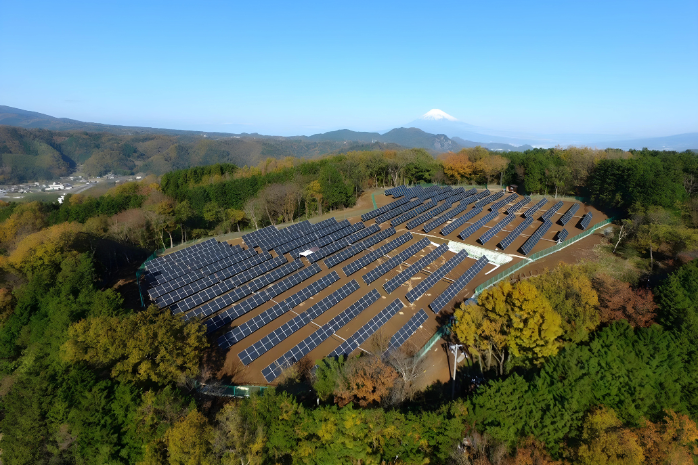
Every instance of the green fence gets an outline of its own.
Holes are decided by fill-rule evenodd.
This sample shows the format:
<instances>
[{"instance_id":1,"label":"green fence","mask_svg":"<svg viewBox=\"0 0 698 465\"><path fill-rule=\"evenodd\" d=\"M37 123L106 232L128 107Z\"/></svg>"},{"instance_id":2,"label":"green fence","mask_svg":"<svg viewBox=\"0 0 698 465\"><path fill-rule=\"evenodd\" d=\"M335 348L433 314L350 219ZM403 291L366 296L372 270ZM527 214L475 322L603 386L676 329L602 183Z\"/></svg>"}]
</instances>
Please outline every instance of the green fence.
<instances>
[{"instance_id":1,"label":"green fence","mask_svg":"<svg viewBox=\"0 0 698 465\"><path fill-rule=\"evenodd\" d=\"M235 397L240 398L249 397L253 394L257 393L262 394L269 387L259 386L234 386L218 384L203 384L196 383L196 388L200 393L208 395L228 397Z\"/></svg>"},{"instance_id":2,"label":"green fence","mask_svg":"<svg viewBox=\"0 0 698 465\"><path fill-rule=\"evenodd\" d=\"M424 356L434 345L434 344L444 336L450 334L451 328L450 323L439 328L437 331L429 340L414 356L418 359Z\"/></svg>"},{"instance_id":3,"label":"green fence","mask_svg":"<svg viewBox=\"0 0 698 465\"><path fill-rule=\"evenodd\" d=\"M500 273L479 286L475 289L474 296L479 295L482 291L528 265L534 261L554 253L590 235L598 229L612 222L616 218L612 217L601 222L595 225L591 228L572 238L568 239L540 252L535 253L529 257L529 260L524 260Z\"/></svg>"}]
</instances>

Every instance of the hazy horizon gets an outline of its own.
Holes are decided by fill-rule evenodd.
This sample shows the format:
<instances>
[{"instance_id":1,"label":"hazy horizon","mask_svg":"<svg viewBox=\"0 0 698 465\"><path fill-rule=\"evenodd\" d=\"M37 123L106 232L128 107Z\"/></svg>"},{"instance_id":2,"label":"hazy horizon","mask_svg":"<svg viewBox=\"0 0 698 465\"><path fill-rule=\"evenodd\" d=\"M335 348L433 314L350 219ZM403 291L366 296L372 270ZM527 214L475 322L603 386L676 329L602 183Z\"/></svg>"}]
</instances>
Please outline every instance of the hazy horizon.
<instances>
[{"instance_id":1,"label":"hazy horizon","mask_svg":"<svg viewBox=\"0 0 698 465\"><path fill-rule=\"evenodd\" d=\"M0 23L4 38L0 52L7 71L0 76L0 104L60 117L98 123L237 133L243 132L279 135L309 135L339 129L382 131L403 126L436 107L470 125L502 131L554 134L605 134L628 138L663 136L698 131L698 85L695 78L698 67L698 3L678 0L658 7L648 2L521 5L517 3L489 4L440 3L435 5L353 3L349 5L222 4L194 5L182 3L57 4L46 2L6 3Z\"/></svg>"}]
</instances>

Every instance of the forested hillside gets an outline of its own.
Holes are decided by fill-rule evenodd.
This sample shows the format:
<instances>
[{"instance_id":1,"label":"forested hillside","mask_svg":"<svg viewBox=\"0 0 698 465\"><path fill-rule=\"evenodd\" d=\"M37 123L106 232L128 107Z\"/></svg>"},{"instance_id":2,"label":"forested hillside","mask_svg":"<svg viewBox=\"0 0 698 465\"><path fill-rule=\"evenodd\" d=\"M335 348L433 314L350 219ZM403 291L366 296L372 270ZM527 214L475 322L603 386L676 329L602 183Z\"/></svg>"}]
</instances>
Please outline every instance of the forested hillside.
<instances>
[{"instance_id":1,"label":"forested hillside","mask_svg":"<svg viewBox=\"0 0 698 465\"><path fill-rule=\"evenodd\" d=\"M693 183L698 174L695 154L647 151L539 150L499 155L476 147L435 157L421 149L353 152L314 160L265 158L253 167L226 163L177 170L114 188L103 196L67 195L64 203L0 204L0 447L4 464L94 463L241 464L312 463L585 464L692 464L698 456L698 261L698 193ZM290 370L279 387L243 401L198 394L195 382L212 382L219 374L221 356L197 322L187 323L157 308L140 308L132 281L136 267L156 248L170 247L188 239L301 219L351 206L366 189L414 182L518 184L520 193L588 195L595 204L621 218L589 259L578 264L557 266L534 277L495 286L480 294L477 304L458 307L451 341L463 344L470 357L462 368L454 401L449 386L418 387L420 368L407 353L320 361L318 371ZM74 136L72 157L91 139ZM46 132L45 146L58 143ZM104 134L98 144L112 147Z\"/></svg>"}]
</instances>

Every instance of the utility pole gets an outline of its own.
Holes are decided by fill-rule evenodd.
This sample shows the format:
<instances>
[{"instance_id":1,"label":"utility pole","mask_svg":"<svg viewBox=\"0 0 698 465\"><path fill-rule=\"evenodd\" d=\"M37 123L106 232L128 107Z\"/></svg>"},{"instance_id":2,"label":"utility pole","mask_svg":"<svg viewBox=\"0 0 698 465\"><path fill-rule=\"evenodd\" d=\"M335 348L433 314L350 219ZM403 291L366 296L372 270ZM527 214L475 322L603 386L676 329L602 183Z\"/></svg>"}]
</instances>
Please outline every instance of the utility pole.
<instances>
[{"instance_id":1,"label":"utility pole","mask_svg":"<svg viewBox=\"0 0 698 465\"><path fill-rule=\"evenodd\" d=\"M458 350L461 345L459 344L451 344L450 343L449 348L454 355L453 373L452 386L452 399L456 398L455 397L455 393L456 375L458 359Z\"/></svg>"}]
</instances>

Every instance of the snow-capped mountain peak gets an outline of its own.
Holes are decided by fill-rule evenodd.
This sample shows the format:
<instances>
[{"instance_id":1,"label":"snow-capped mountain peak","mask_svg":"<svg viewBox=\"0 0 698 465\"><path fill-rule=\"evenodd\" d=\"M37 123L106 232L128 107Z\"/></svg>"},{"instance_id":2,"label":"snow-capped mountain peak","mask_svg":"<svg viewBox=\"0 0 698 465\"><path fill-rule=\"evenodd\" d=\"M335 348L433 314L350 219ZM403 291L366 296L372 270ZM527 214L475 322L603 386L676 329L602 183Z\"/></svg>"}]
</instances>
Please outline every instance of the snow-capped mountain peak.
<instances>
[{"instance_id":1,"label":"snow-capped mountain peak","mask_svg":"<svg viewBox=\"0 0 698 465\"><path fill-rule=\"evenodd\" d=\"M432 109L420 117L420 119L425 120L431 120L435 121L442 120L454 121L458 121L456 118L450 115L439 109Z\"/></svg>"}]
</instances>

